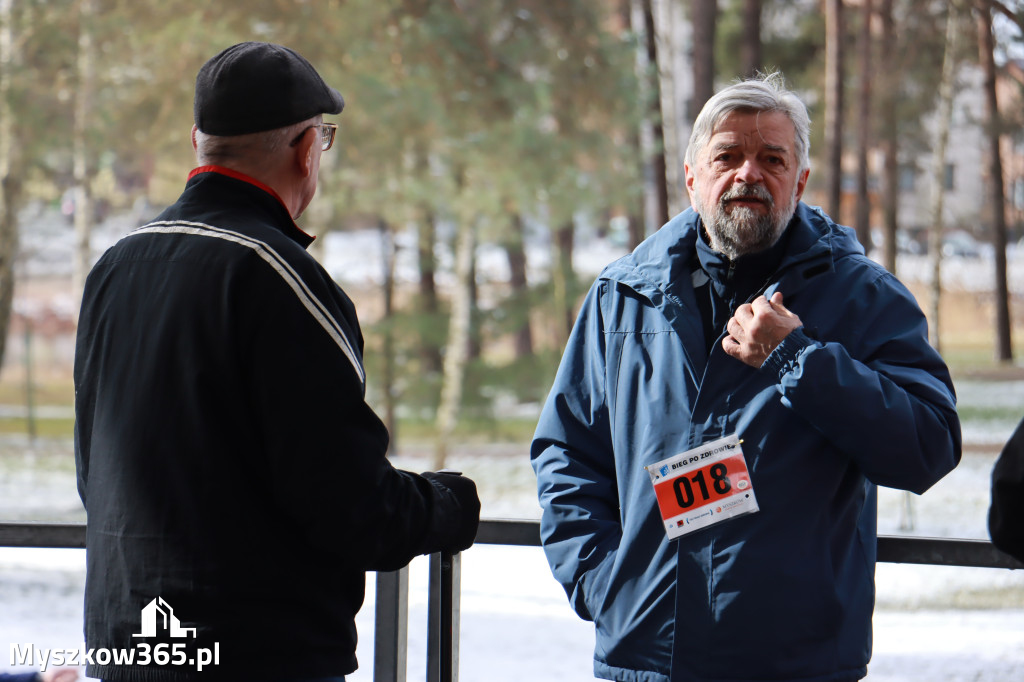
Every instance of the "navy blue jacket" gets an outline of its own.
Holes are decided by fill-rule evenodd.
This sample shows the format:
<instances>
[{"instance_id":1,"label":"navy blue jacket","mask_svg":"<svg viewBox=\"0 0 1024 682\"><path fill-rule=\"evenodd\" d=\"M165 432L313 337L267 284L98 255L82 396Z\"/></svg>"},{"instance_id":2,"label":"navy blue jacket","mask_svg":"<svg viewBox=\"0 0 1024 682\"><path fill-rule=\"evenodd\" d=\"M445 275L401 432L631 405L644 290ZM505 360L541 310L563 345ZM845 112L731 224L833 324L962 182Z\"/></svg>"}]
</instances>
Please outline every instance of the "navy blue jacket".
<instances>
[{"instance_id":1,"label":"navy blue jacket","mask_svg":"<svg viewBox=\"0 0 1024 682\"><path fill-rule=\"evenodd\" d=\"M40 682L42 678L38 673L0 673L0 682Z\"/></svg>"},{"instance_id":2,"label":"navy blue jacket","mask_svg":"<svg viewBox=\"0 0 1024 682\"><path fill-rule=\"evenodd\" d=\"M596 622L595 673L602 678L648 682L794 680L821 682L862 678L870 657L876 547L876 484L922 493L959 463L961 439L953 388L945 364L926 341L926 322L913 297L892 275L864 256L850 229L837 226L820 211L801 204L787 230L785 251L762 293L782 292L785 304L805 325L791 333L758 370L724 354L719 337L707 343L694 285L699 216L691 209L676 217L631 253L605 268L586 298L538 425L531 455L543 511L541 533L548 561L580 617ZM669 542L659 514L646 466L732 433L740 435L760 510Z\"/></svg>"}]
</instances>

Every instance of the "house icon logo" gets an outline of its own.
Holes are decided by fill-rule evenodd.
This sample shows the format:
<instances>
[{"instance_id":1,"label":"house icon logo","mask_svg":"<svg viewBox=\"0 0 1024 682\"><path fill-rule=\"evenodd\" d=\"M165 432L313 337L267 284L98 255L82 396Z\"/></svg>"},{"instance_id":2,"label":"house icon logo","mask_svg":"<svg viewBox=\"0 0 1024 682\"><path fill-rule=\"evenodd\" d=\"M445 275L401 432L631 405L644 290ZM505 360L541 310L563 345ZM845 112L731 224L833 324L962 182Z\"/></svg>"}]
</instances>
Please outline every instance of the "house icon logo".
<instances>
[{"instance_id":1,"label":"house icon logo","mask_svg":"<svg viewBox=\"0 0 1024 682\"><path fill-rule=\"evenodd\" d=\"M173 638L196 637L196 628L182 628L179 619L174 615L172 607L161 597L157 597L141 610L142 632L131 636L136 637L155 637L159 634L167 634Z\"/></svg>"}]
</instances>

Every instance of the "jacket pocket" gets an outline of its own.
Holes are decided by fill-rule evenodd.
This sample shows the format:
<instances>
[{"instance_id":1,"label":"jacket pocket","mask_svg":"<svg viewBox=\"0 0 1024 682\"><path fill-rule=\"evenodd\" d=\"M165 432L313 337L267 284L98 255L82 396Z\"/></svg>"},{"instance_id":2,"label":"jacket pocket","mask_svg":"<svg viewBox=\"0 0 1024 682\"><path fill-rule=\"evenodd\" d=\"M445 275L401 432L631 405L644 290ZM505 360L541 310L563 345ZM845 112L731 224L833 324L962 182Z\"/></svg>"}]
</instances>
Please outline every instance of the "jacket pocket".
<instances>
[{"instance_id":1,"label":"jacket pocket","mask_svg":"<svg viewBox=\"0 0 1024 682\"><path fill-rule=\"evenodd\" d=\"M615 562L616 552L612 551L599 564L582 575L576 589L576 597L573 604L578 615L586 620L593 621L597 619L605 604L606 598L611 577L610 573Z\"/></svg>"}]
</instances>

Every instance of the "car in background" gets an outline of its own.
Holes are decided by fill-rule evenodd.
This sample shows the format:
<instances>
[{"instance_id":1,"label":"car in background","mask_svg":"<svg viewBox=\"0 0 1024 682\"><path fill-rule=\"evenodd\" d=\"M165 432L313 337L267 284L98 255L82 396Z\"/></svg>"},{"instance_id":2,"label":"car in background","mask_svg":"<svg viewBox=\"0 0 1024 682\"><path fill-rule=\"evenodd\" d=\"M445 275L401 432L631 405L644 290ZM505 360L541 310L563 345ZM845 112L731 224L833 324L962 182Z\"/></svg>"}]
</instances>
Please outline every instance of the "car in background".
<instances>
[{"instance_id":1,"label":"car in background","mask_svg":"<svg viewBox=\"0 0 1024 682\"><path fill-rule=\"evenodd\" d=\"M969 233L963 230L955 230L947 233L943 239L942 256L948 258L980 258L986 250L984 245Z\"/></svg>"}]
</instances>

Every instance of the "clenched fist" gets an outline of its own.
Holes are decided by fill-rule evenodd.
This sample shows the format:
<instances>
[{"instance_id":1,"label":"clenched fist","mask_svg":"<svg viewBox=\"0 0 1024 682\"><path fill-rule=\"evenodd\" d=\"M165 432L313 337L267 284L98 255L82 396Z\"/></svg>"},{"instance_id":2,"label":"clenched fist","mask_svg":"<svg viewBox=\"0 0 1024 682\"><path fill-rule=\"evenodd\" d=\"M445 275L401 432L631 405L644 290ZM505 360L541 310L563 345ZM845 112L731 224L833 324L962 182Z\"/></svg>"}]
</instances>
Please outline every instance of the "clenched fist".
<instances>
[{"instance_id":1,"label":"clenched fist","mask_svg":"<svg viewBox=\"0 0 1024 682\"><path fill-rule=\"evenodd\" d=\"M727 323L726 330L728 334L722 341L722 346L727 354L755 368L760 367L771 352L794 330L802 326L801 318L784 307L782 292L776 292L769 301L764 295L756 299L752 303L741 305Z\"/></svg>"}]
</instances>

